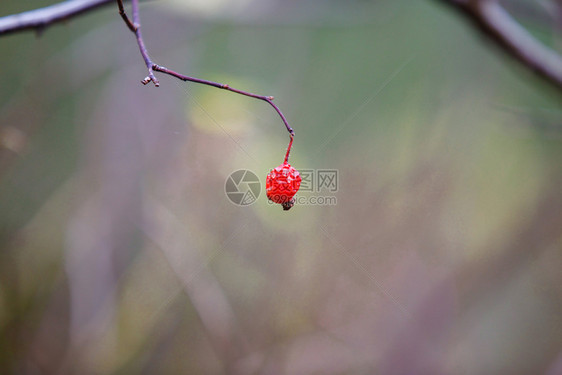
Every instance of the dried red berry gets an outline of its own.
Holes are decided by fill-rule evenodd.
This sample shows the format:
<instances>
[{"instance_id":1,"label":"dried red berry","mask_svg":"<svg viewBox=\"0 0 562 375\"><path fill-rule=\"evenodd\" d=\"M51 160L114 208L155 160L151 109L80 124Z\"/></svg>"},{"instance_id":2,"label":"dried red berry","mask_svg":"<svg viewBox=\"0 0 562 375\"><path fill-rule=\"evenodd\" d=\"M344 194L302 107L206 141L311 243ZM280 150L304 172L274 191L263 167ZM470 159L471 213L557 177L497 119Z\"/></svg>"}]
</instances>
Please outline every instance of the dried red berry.
<instances>
[{"instance_id":1,"label":"dried red berry","mask_svg":"<svg viewBox=\"0 0 562 375\"><path fill-rule=\"evenodd\" d=\"M284 210L289 210L294 204L294 196L300 187L301 179L299 172L289 164L286 162L270 171L266 179L266 193L269 200L283 205Z\"/></svg>"}]
</instances>

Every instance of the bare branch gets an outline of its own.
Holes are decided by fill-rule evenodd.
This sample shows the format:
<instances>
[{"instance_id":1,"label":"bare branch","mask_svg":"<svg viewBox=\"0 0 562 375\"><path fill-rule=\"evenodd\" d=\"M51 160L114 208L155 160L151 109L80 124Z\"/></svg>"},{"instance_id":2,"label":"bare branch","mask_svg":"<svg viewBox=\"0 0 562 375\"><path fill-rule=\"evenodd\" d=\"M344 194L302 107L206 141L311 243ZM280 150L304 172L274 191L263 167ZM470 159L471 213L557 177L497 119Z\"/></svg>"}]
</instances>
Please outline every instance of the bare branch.
<instances>
[{"instance_id":1,"label":"bare branch","mask_svg":"<svg viewBox=\"0 0 562 375\"><path fill-rule=\"evenodd\" d=\"M127 15L122 0L116 0L119 14L131 32L135 34L138 46L148 71L148 75L140 82L147 84L152 81L155 86L159 87L159 81L154 74L155 70L183 80L207 85L222 89L242 95L265 101L273 107L280 117L291 137L285 160L287 160L293 142L294 132L278 106L273 103L273 97L259 95L233 88L228 85L187 76L173 71L154 63L149 55L142 36L139 9L139 0L131 0L132 20ZM41 30L54 23L59 22L113 1L114 0L69 0L64 2L47 7L18 14L0 18L0 35L25 30Z\"/></svg>"},{"instance_id":2,"label":"bare branch","mask_svg":"<svg viewBox=\"0 0 562 375\"><path fill-rule=\"evenodd\" d=\"M119 12L120 15L128 27L129 27L130 31L135 32L136 30L134 25L129 18L126 13L124 8L123 1L121 0L117 0L117 1Z\"/></svg>"},{"instance_id":3,"label":"bare branch","mask_svg":"<svg viewBox=\"0 0 562 375\"><path fill-rule=\"evenodd\" d=\"M295 133L280 109L274 102L273 104L274 96L263 96L230 87L229 85L184 75L162 66L153 63L152 69L179 79L183 81L187 81L202 84L229 91L235 93L264 101L273 107L280 117L290 135L290 140L284 161L288 162L289 157Z\"/></svg>"},{"instance_id":4,"label":"bare branch","mask_svg":"<svg viewBox=\"0 0 562 375\"><path fill-rule=\"evenodd\" d=\"M505 51L517 59L537 74L562 90L562 57L536 39L523 27L507 13L497 0L438 0L454 7L465 14L479 29Z\"/></svg>"},{"instance_id":5,"label":"bare branch","mask_svg":"<svg viewBox=\"0 0 562 375\"><path fill-rule=\"evenodd\" d=\"M266 96L254 94L249 92L233 88L228 85L181 74L165 67L155 64L151 59L149 55L142 36L139 12L139 0L131 0L131 4L133 17L132 24L125 12L122 0L116 0L119 8L119 13L131 31L135 34L140 51L148 70L148 76L141 81L145 85L152 81L158 88L159 82L153 73L157 71L179 79L183 81L187 81L206 85L264 101L273 107L280 117L290 135L290 140L285 159L287 163L294 138L294 131L289 124L286 118L277 105L273 103L274 96Z\"/></svg>"},{"instance_id":6,"label":"bare branch","mask_svg":"<svg viewBox=\"0 0 562 375\"><path fill-rule=\"evenodd\" d=\"M41 31L52 24L63 21L96 8L113 2L113 0L70 0L46 7L3 17L0 18L0 35L18 32L20 31L31 30Z\"/></svg>"},{"instance_id":7,"label":"bare branch","mask_svg":"<svg viewBox=\"0 0 562 375\"><path fill-rule=\"evenodd\" d=\"M172 70L165 67L154 64L152 69L155 71L161 72L184 81L187 81L206 85L236 93L242 95L261 100L265 101L272 106L279 115L289 133L294 137L294 131L289 125L287 120L277 105L273 104L274 96L264 96L255 94L230 87L229 85L188 76L178 73Z\"/></svg>"},{"instance_id":8,"label":"bare branch","mask_svg":"<svg viewBox=\"0 0 562 375\"><path fill-rule=\"evenodd\" d=\"M133 15L133 23L131 29L130 21L123 11L122 16L130 30L135 34L139 48L141 54L145 62L146 66L148 70L148 76L144 78L141 82L145 85L152 81L156 87L159 87L159 81L155 76L153 70L153 66L154 64L149 56L148 52L144 43L141 31L140 17L139 12L139 4L138 0L131 0L132 11ZM119 6L120 14L123 7L122 0L116 0Z\"/></svg>"}]
</instances>

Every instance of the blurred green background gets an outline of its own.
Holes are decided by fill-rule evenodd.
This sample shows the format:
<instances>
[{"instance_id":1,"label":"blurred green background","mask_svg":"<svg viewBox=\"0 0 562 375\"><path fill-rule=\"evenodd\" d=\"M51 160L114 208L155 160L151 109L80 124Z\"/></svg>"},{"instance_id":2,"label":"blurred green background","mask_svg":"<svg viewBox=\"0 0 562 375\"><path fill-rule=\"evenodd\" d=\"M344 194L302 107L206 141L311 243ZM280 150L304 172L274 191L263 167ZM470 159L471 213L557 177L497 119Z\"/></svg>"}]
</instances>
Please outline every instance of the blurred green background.
<instances>
[{"instance_id":1,"label":"blurred green background","mask_svg":"<svg viewBox=\"0 0 562 375\"><path fill-rule=\"evenodd\" d=\"M153 60L176 71L274 97L297 133L290 163L299 170L338 170L338 191L302 192L301 197L335 196L336 205L298 205L287 212L267 202L264 189L254 205L239 207L228 201L224 183L232 171L248 168L264 181L267 172L282 162L289 137L274 110L263 102L160 75L161 87L139 84L147 73L133 37L112 5L47 29L40 37L31 32L0 37L0 374L562 374L562 94L493 47L456 14L435 1L352 1L162 0L140 4L144 38ZM537 2L528 0L505 5L538 38L560 52L562 37L553 25L540 18L549 15ZM2 0L0 16L44 6L53 2Z\"/></svg>"}]
</instances>

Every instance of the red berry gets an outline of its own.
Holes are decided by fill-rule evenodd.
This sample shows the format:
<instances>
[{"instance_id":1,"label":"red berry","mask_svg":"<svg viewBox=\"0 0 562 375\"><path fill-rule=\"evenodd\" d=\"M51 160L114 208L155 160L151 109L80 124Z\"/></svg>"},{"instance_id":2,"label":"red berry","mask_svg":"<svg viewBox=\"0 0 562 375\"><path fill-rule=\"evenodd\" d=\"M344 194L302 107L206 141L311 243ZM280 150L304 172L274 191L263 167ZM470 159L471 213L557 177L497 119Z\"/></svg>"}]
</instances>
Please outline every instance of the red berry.
<instances>
[{"instance_id":1,"label":"red berry","mask_svg":"<svg viewBox=\"0 0 562 375\"><path fill-rule=\"evenodd\" d=\"M301 179L299 172L286 162L270 171L266 179L266 194L269 199L274 202L283 205L284 210L290 209L294 204L294 196L300 187Z\"/></svg>"}]
</instances>

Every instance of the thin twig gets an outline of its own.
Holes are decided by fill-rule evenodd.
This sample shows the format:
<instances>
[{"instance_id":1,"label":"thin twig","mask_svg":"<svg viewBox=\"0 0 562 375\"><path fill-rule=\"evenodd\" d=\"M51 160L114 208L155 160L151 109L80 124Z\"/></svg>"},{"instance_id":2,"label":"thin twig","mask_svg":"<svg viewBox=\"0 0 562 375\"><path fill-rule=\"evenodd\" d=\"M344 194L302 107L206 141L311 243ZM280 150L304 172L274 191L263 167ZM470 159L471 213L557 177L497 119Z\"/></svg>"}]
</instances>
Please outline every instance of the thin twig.
<instances>
[{"instance_id":1,"label":"thin twig","mask_svg":"<svg viewBox=\"0 0 562 375\"><path fill-rule=\"evenodd\" d=\"M131 0L131 3L133 18L132 28L129 26L130 22L129 18L125 16L124 18L125 22L131 31L135 34L139 48L141 54L145 62L146 66L148 70L148 74L141 82L145 85L152 81L156 87L159 87L159 81L155 76L153 70L153 65L155 65L150 58L143 39L141 31L140 17L139 12L139 4L138 0ZM121 1L118 0L118 4L122 5Z\"/></svg>"},{"instance_id":2,"label":"thin twig","mask_svg":"<svg viewBox=\"0 0 562 375\"><path fill-rule=\"evenodd\" d=\"M155 86L159 87L159 81L154 74L155 70L183 80L206 85L222 89L242 95L265 101L277 112L291 137L285 160L287 160L293 142L294 132L280 109L273 101L273 96L267 96L259 95L233 88L228 85L187 76L155 64L150 57L142 36L139 9L139 0L131 0L132 20L127 15L122 0L116 0L119 14L130 31L134 33L142 56L149 74L141 81L145 85L152 81ZM50 25L108 3L113 0L69 0L64 2L40 9L0 18L0 35L30 29L41 30Z\"/></svg>"},{"instance_id":3,"label":"thin twig","mask_svg":"<svg viewBox=\"0 0 562 375\"><path fill-rule=\"evenodd\" d=\"M276 111L279 115L283 122L287 130L290 134L294 134L294 130L290 126L287 120L277 105L273 104L274 96L267 96L259 95L233 88L227 84L220 83L184 75L162 66L155 64L152 67L154 71L156 71L164 73L179 79L183 81L187 81L206 85L236 93L242 95L265 101L271 105Z\"/></svg>"},{"instance_id":4,"label":"thin twig","mask_svg":"<svg viewBox=\"0 0 562 375\"><path fill-rule=\"evenodd\" d=\"M52 24L66 20L75 16L81 14L112 2L114 0L69 0L54 5L4 17L0 17L0 35L4 35L20 31L31 30L42 31Z\"/></svg>"},{"instance_id":5,"label":"thin twig","mask_svg":"<svg viewBox=\"0 0 562 375\"><path fill-rule=\"evenodd\" d=\"M119 8L119 13L122 18L130 30L131 32L135 32L136 30L134 25L127 15L124 8L123 1L121 0L117 0L118 10Z\"/></svg>"},{"instance_id":6,"label":"thin twig","mask_svg":"<svg viewBox=\"0 0 562 375\"><path fill-rule=\"evenodd\" d=\"M273 96L267 96L259 95L248 92L230 87L229 85L184 75L162 66L153 63L152 68L155 71L163 73L179 79L183 81L187 81L206 85L225 90L242 95L253 98L265 101L266 102L273 107L280 117L291 137L285 160L287 162L292 145L295 132L289 124L279 107L273 102L274 98Z\"/></svg>"},{"instance_id":7,"label":"thin twig","mask_svg":"<svg viewBox=\"0 0 562 375\"><path fill-rule=\"evenodd\" d=\"M142 36L139 12L139 5L138 0L131 0L133 19L132 24L125 12L123 5L122 0L117 0L119 13L131 31L135 34L140 51L148 70L149 74L141 82L146 85L151 81L158 87L160 83L154 74L154 70L182 80L206 85L221 89L260 100L265 101L275 109L290 135L290 140L285 159L287 163L294 137L294 131L288 122L286 118L278 106L273 102L274 96L266 96L254 94L249 92L233 88L228 85L211 81L188 76L179 73L160 65L155 64L150 58Z\"/></svg>"},{"instance_id":8,"label":"thin twig","mask_svg":"<svg viewBox=\"0 0 562 375\"><path fill-rule=\"evenodd\" d=\"M562 90L562 57L533 37L530 33L508 14L506 10L495 0L438 0L454 7L463 13L486 35L505 51L525 65L537 74Z\"/></svg>"}]
</instances>

